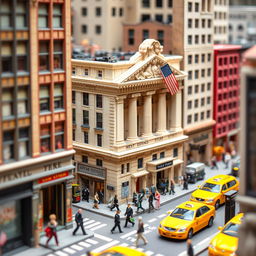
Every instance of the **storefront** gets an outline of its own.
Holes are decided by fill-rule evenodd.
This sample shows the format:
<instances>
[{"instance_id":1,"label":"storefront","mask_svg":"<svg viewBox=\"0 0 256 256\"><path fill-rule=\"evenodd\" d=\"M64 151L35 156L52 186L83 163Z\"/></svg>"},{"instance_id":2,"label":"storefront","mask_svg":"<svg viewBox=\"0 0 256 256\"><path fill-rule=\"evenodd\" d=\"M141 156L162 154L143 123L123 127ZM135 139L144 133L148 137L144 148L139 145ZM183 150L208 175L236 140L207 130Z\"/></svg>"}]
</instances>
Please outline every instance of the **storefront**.
<instances>
[{"instance_id":1,"label":"storefront","mask_svg":"<svg viewBox=\"0 0 256 256\"><path fill-rule=\"evenodd\" d=\"M90 195L90 199L94 197L95 193L100 191L103 192L104 198L104 203L106 198L105 199L106 192L105 194L106 184L106 169L102 167L95 166L83 163L78 163L77 166L78 182L81 186L81 190L82 189L86 187L89 188Z\"/></svg>"}]
</instances>

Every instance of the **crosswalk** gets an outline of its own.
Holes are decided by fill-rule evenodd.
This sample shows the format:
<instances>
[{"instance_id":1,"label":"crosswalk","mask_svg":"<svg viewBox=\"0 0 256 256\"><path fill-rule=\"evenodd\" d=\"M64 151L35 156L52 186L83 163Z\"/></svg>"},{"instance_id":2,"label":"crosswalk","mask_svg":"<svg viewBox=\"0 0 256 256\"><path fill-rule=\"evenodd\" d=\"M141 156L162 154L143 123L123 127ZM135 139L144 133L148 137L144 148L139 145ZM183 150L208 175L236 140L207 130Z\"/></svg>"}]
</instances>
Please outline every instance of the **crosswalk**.
<instances>
[{"instance_id":1,"label":"crosswalk","mask_svg":"<svg viewBox=\"0 0 256 256\"><path fill-rule=\"evenodd\" d=\"M99 234L94 231L94 237L78 242L75 244L66 247L48 254L45 256L67 256L71 255L78 256L76 255L86 256L85 252L90 251L96 253L117 245L125 247L135 248L134 243L136 240L136 235L137 231L135 230L130 231L130 232L123 234L118 239L113 239L110 237ZM87 218L83 218L83 223L85 230L95 231L107 226L107 224ZM149 224L163 217L163 215L159 215L153 220L148 220L144 225L145 230L144 234L152 232L157 228ZM161 254L158 254L145 248L141 247L136 249L143 252L149 256L165 256ZM74 217L73 215L73 221L75 222Z\"/></svg>"}]
</instances>

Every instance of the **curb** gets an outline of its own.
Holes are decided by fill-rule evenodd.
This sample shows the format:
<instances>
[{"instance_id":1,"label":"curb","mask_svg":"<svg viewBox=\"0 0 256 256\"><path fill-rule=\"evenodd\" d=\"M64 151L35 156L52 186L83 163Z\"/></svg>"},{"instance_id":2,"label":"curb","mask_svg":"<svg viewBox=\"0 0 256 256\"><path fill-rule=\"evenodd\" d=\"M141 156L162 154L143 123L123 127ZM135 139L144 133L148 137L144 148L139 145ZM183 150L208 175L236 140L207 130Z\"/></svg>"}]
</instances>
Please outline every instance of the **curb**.
<instances>
[{"instance_id":1,"label":"curb","mask_svg":"<svg viewBox=\"0 0 256 256\"><path fill-rule=\"evenodd\" d=\"M174 198L172 198L161 203L160 205L162 206L167 204L173 201L189 194L195 191L198 188L194 188L194 189L189 190L182 194L178 195ZM111 216L108 214L101 212L99 212L95 210L81 206L75 205L77 204L72 204L73 207L83 209L83 210L95 213L109 218L113 218L113 216ZM147 212L148 208L145 208L145 212L141 212L137 213L135 210L133 216L138 216L142 214ZM121 220L123 220L127 218L124 216L121 217Z\"/></svg>"}]
</instances>

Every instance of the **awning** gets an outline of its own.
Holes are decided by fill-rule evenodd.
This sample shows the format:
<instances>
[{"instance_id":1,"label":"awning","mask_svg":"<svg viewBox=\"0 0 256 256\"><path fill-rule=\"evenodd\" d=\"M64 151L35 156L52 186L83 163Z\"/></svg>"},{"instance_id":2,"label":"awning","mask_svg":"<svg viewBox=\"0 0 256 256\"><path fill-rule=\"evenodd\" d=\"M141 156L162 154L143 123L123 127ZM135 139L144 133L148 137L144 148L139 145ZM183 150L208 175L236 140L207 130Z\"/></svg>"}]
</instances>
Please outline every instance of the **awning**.
<instances>
[{"instance_id":1,"label":"awning","mask_svg":"<svg viewBox=\"0 0 256 256\"><path fill-rule=\"evenodd\" d=\"M143 176L148 174L149 172L147 170L144 170L137 172L133 174L132 175L133 178L135 178Z\"/></svg>"},{"instance_id":2,"label":"awning","mask_svg":"<svg viewBox=\"0 0 256 256\"><path fill-rule=\"evenodd\" d=\"M151 172L156 172L161 171L165 169L169 168L174 165L173 164L174 158L172 157L167 157L163 158L156 160L148 162L147 163L147 170Z\"/></svg>"},{"instance_id":3,"label":"awning","mask_svg":"<svg viewBox=\"0 0 256 256\"><path fill-rule=\"evenodd\" d=\"M180 159L177 159L173 161L173 166L178 165L183 163L184 161Z\"/></svg>"}]
</instances>

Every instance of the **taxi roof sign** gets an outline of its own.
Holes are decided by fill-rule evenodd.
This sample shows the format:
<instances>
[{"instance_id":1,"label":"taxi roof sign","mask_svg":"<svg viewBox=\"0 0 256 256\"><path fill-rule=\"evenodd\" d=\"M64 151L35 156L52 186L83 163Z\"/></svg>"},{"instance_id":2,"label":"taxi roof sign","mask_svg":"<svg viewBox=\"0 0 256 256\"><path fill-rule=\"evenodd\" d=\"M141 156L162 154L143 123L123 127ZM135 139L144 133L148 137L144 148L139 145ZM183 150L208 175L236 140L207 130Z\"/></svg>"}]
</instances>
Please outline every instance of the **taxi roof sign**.
<instances>
[{"instance_id":1,"label":"taxi roof sign","mask_svg":"<svg viewBox=\"0 0 256 256\"><path fill-rule=\"evenodd\" d=\"M190 203L186 203L185 206L189 208L192 208L194 206Z\"/></svg>"}]
</instances>

